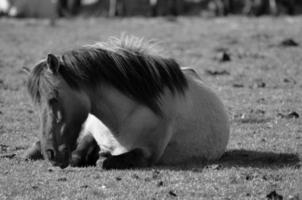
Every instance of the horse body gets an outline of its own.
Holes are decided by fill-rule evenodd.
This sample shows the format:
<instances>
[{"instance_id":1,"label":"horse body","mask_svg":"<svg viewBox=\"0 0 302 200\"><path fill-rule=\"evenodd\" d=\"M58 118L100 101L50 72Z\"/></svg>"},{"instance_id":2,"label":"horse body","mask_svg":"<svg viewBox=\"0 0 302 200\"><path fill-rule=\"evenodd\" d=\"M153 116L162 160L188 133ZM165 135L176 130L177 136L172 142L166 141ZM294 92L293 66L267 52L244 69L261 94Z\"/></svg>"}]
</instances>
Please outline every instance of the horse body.
<instances>
[{"instance_id":1,"label":"horse body","mask_svg":"<svg viewBox=\"0 0 302 200\"><path fill-rule=\"evenodd\" d=\"M163 57L151 48L152 45L144 45L141 39L127 37L109 42L86 47L65 53L60 59L50 53L46 60L39 63L31 73L28 84L29 93L33 99L39 106L41 114L42 130L41 144L42 152L53 164L65 168L69 163L68 159L76 154L71 153L76 149L77 139L82 129L82 134L92 134L103 152L108 156L103 163L104 169L115 168L143 167L158 163L167 164L174 164L196 158L209 160L218 159L223 153L227 145L229 134L229 126L227 116L222 104L218 97L202 83L196 72L191 69L180 69L179 65L172 59ZM86 149L81 147L78 152L84 151Z\"/></svg>"},{"instance_id":2,"label":"horse body","mask_svg":"<svg viewBox=\"0 0 302 200\"><path fill-rule=\"evenodd\" d=\"M224 152L228 141L229 131L228 120L222 104L216 95L212 91L205 87L192 71L183 70L189 83L188 88L183 95L174 96L167 88L161 97L161 108L163 112L162 116L159 116L145 106L140 105L112 88L105 89L103 88L99 90L102 94L97 96L106 96L107 100L112 105L102 105L101 108L111 108L110 112L115 113L120 119L113 118L115 125L112 125L104 115L103 109L98 111L92 110L85 123L82 132L92 134L100 147L101 151L110 153L112 155L118 155L129 152L134 149L142 149L145 157L149 158L150 164L158 163L163 164L175 164L187 161L193 158L208 160L218 159ZM106 122L112 127L111 130L98 119ZM98 103L101 99L93 99ZM116 105L111 103L116 101Z\"/></svg>"}]
</instances>

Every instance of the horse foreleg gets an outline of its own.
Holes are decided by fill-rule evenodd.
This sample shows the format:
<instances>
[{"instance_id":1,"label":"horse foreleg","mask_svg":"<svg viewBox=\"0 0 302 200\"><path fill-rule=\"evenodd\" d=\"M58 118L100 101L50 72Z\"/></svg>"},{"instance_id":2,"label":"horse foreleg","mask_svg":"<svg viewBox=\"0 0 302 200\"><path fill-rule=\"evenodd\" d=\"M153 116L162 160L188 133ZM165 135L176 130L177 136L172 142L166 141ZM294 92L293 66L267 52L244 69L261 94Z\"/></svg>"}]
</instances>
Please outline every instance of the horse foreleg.
<instances>
[{"instance_id":1,"label":"horse foreleg","mask_svg":"<svg viewBox=\"0 0 302 200\"><path fill-rule=\"evenodd\" d=\"M76 148L72 153L72 156L70 161L70 165L73 166L84 166L95 165L99 157L99 147L91 134L87 134L80 140ZM23 158L27 160L37 160L44 159L41 148L41 144L40 141L35 141L37 142L33 143L31 147L26 150L22 157Z\"/></svg>"},{"instance_id":2,"label":"horse foreleg","mask_svg":"<svg viewBox=\"0 0 302 200\"><path fill-rule=\"evenodd\" d=\"M75 167L84 166L95 165L97 160L98 160L99 151L99 147L91 134L87 134L81 138L75 150L73 151L71 156L70 165Z\"/></svg>"},{"instance_id":3,"label":"horse foreleg","mask_svg":"<svg viewBox=\"0 0 302 200\"><path fill-rule=\"evenodd\" d=\"M36 142L32 144L32 146L28 149L26 151L22 157L25 159L32 160L37 160L42 159L44 158L41 150L41 145L40 141L36 141Z\"/></svg>"},{"instance_id":4,"label":"horse foreleg","mask_svg":"<svg viewBox=\"0 0 302 200\"><path fill-rule=\"evenodd\" d=\"M135 149L131 151L120 155L114 156L108 156L102 163L102 168L105 169L130 169L135 168L146 167L150 165L149 159L144 156L143 150L139 149Z\"/></svg>"}]
</instances>

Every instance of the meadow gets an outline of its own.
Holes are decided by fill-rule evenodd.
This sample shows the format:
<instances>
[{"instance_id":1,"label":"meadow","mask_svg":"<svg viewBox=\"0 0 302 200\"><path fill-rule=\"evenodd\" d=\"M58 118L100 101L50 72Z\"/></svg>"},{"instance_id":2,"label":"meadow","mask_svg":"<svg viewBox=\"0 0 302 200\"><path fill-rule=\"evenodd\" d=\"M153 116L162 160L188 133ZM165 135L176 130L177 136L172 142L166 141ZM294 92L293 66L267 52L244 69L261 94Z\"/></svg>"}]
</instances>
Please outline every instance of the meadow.
<instances>
[{"instance_id":1,"label":"meadow","mask_svg":"<svg viewBox=\"0 0 302 200\"><path fill-rule=\"evenodd\" d=\"M47 20L18 20L0 18L0 199L4 200L81 199L222 199L288 199L297 200L302 198L302 173L301 169L302 147L302 17L255 18L235 17L205 19L194 17L173 19L169 18L121 18L111 19L101 18L58 20L55 26L50 26ZM119 36L122 32L159 41L169 56L173 57L183 66L191 66L196 70L206 84L213 88L223 101L227 109L231 123L231 134L227 151L220 161L208 163L197 163L179 166L161 166L137 170L117 170L105 171L96 167L58 169L43 161L26 161L21 158L25 150L39 137L39 116L26 91L27 74L22 71L23 66L31 67L50 52L58 54L66 50L83 45L105 40L112 36Z\"/></svg>"}]
</instances>

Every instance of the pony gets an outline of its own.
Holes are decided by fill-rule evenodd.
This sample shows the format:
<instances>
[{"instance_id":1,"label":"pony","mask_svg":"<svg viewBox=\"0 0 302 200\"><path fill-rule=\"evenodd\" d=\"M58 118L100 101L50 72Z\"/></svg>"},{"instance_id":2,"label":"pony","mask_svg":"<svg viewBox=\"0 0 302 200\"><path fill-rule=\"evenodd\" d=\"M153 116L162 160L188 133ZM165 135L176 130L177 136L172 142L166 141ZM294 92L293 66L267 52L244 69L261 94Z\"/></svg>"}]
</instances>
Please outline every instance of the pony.
<instances>
[{"instance_id":1,"label":"pony","mask_svg":"<svg viewBox=\"0 0 302 200\"><path fill-rule=\"evenodd\" d=\"M109 142L103 140L112 138L110 131L102 122L93 115L89 113L87 118L83 124L77 142L76 149L72 152L71 157L69 161L69 164L74 167L92 166L96 165L99 157L99 153L106 152L105 144ZM42 152L41 145L41 141L36 141L26 151L22 156L25 160L37 160L44 159ZM187 67L182 67L181 69L184 73L189 74L194 77L198 79L200 78L196 72L196 71L191 68ZM28 68L24 67L24 71L28 74L30 71ZM100 150L100 146L104 147ZM100 152L98 151L103 150Z\"/></svg>"},{"instance_id":2,"label":"pony","mask_svg":"<svg viewBox=\"0 0 302 200\"><path fill-rule=\"evenodd\" d=\"M194 70L188 69L181 69L177 61L162 54L154 44L133 36L124 36L120 38L112 38L105 42L85 46L67 51L59 56L50 54L36 65L30 73L27 84L28 92L34 103L38 108L41 118L41 135L40 139L42 154L54 165L63 168L67 167L72 156L72 152L76 149L79 136L81 132L93 135L101 149L100 159L103 169L122 169L146 167L156 164L173 165L189 161L196 157L205 160L215 160L220 158L226 149L229 137L229 121L223 103L213 91L204 85Z\"/></svg>"}]
</instances>

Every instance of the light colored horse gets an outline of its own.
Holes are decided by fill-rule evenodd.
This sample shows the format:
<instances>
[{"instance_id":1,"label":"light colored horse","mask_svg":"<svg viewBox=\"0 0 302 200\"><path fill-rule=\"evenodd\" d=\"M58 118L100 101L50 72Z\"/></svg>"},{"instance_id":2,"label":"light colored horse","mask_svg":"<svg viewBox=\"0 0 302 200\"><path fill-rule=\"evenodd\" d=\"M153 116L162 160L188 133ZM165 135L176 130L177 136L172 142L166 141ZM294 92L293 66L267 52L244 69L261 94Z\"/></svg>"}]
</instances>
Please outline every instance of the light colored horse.
<instances>
[{"instance_id":1,"label":"light colored horse","mask_svg":"<svg viewBox=\"0 0 302 200\"><path fill-rule=\"evenodd\" d=\"M106 43L101 43L67 52L59 58L51 54L44 60L34 67L29 78L28 85L29 93L40 109L41 114L42 130L41 144L43 154L55 165L66 167L72 151L76 148L76 142L80 132L89 133L93 135L101 149L107 156L103 163L103 168L108 169L114 168L118 169L149 166L156 163L172 165L196 158L211 160L219 159L224 152L229 138L229 125L228 118L222 103L216 95L207 87L203 84L194 70L186 69L182 71L177 63L172 59L164 57L148 44L135 37L123 37L119 39L114 39ZM81 126L84 122L83 130Z\"/></svg>"}]
</instances>

